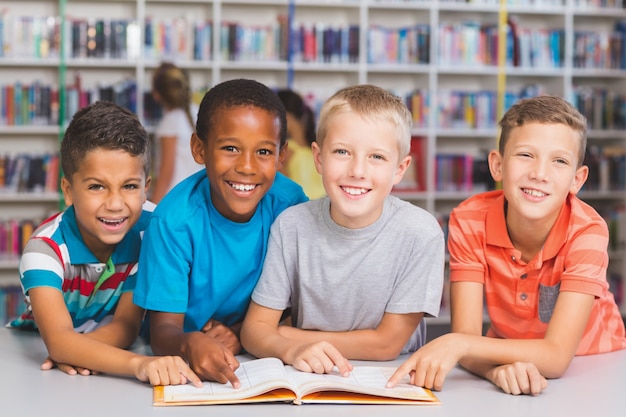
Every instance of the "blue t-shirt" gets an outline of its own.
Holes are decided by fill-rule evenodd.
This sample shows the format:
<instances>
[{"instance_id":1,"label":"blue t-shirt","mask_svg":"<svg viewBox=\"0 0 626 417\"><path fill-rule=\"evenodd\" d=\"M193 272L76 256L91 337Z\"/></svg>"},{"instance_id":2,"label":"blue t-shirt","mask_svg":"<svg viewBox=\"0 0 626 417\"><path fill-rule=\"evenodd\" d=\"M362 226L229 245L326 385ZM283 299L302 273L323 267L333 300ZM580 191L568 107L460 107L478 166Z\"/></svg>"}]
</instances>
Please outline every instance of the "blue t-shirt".
<instances>
[{"instance_id":1,"label":"blue t-shirt","mask_svg":"<svg viewBox=\"0 0 626 417\"><path fill-rule=\"evenodd\" d=\"M164 197L156 209L145 233L140 256L140 264L134 296L134 303L148 310L185 314L184 328L186 332L197 331L211 318L228 325L232 325L243 320L250 300L250 296L259 278L266 252L270 227L275 218L287 207L308 200L301 187L279 173L269 191L261 200L252 218L247 223L239 223L228 220L217 211L211 202L209 181L203 169L183 181Z\"/></svg>"}]
</instances>

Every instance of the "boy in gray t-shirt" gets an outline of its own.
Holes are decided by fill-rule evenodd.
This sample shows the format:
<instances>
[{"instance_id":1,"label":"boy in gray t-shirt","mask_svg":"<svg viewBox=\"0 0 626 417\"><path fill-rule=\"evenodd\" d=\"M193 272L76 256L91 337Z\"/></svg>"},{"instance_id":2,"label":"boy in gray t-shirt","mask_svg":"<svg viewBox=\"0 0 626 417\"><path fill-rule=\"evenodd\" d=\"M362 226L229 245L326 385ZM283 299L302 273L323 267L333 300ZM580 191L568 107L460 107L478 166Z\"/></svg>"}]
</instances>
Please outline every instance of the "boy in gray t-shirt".
<instances>
[{"instance_id":1,"label":"boy in gray t-shirt","mask_svg":"<svg viewBox=\"0 0 626 417\"><path fill-rule=\"evenodd\" d=\"M399 98L380 88L368 84L341 89L326 102L321 111L316 144L312 145L316 167L322 176L327 197L288 208L274 221L261 277L253 293L251 303L241 331L241 340L245 350L258 357L276 357L302 371L319 373L330 372L336 365L342 375L353 369L348 360L390 360L403 353L417 350L425 341L424 315L436 316L439 312L443 284L444 240L442 231L434 217L422 209L390 195L393 186L399 182L410 164L411 114ZM291 325L283 325L279 322L285 309L291 312Z\"/></svg>"}]
</instances>

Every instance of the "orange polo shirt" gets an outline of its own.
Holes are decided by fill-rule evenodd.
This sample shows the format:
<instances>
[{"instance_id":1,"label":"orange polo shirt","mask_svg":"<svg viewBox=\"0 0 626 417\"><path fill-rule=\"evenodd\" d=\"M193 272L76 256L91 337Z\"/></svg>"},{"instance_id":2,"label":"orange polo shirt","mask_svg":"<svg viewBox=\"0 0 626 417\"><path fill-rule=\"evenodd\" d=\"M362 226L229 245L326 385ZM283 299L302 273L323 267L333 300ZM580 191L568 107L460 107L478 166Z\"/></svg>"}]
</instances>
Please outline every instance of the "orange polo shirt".
<instances>
[{"instance_id":1,"label":"orange polo shirt","mask_svg":"<svg viewBox=\"0 0 626 417\"><path fill-rule=\"evenodd\" d=\"M585 331L576 351L576 355L596 354L626 348L626 340L624 324L612 293L609 291L606 276L608 261L608 231L605 221L594 209L573 195L569 195L541 251L528 263L521 261L521 253L512 244L508 235L504 210L505 201L503 192L499 190L479 194L466 200L451 212L449 223L450 282L466 281L477 282L484 284L485 302L491 325L487 335L493 337L521 339L535 339L544 337L559 291L570 291L593 295L595 300Z\"/></svg>"}]
</instances>

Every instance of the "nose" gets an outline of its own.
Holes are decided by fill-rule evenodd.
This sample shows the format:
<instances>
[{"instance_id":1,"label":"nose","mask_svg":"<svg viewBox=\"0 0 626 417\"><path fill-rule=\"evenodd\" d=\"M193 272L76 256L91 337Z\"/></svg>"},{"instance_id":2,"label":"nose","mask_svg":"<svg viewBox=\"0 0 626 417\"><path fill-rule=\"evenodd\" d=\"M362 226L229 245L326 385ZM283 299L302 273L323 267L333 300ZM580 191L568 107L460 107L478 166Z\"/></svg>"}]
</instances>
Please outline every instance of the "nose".
<instances>
[{"instance_id":1,"label":"nose","mask_svg":"<svg viewBox=\"0 0 626 417\"><path fill-rule=\"evenodd\" d=\"M244 152L239 155L236 162L235 169L238 173L246 174L253 174L255 170L254 157L251 152Z\"/></svg>"},{"instance_id":2,"label":"nose","mask_svg":"<svg viewBox=\"0 0 626 417\"><path fill-rule=\"evenodd\" d=\"M549 172L548 168L549 164L549 161L545 161L541 159L537 158L533 163L530 173L531 178L541 181L546 181L549 177Z\"/></svg>"},{"instance_id":3,"label":"nose","mask_svg":"<svg viewBox=\"0 0 626 417\"><path fill-rule=\"evenodd\" d=\"M108 195L106 201L106 207L108 210L115 211L120 210L124 205L124 199L120 191L111 191Z\"/></svg>"},{"instance_id":4,"label":"nose","mask_svg":"<svg viewBox=\"0 0 626 417\"><path fill-rule=\"evenodd\" d=\"M356 178L364 178L367 170L366 165L366 159L358 157L353 157L350 162L349 167L349 176Z\"/></svg>"}]
</instances>

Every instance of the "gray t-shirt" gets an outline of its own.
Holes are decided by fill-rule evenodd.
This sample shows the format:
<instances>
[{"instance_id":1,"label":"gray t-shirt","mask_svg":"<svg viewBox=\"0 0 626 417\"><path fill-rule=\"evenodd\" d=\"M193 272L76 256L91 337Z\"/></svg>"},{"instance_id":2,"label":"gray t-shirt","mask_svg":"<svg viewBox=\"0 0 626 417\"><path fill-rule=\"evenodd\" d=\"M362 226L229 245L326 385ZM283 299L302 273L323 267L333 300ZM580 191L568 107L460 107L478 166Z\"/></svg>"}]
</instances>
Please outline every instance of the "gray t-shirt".
<instances>
[{"instance_id":1,"label":"gray t-shirt","mask_svg":"<svg viewBox=\"0 0 626 417\"><path fill-rule=\"evenodd\" d=\"M374 224L360 229L349 229L336 224L330 216L330 201L327 197L293 206L285 210L272 225L267 254L260 279L251 297L257 304L277 310L291 309L293 326L304 329L328 331L346 331L377 328L385 312L400 314L423 312L428 316L438 316L443 286L444 254L444 238L441 228L435 218L425 210L392 196L386 198L382 214ZM421 324L406 345L403 353L416 350L425 342L425 327Z\"/></svg>"}]
</instances>

